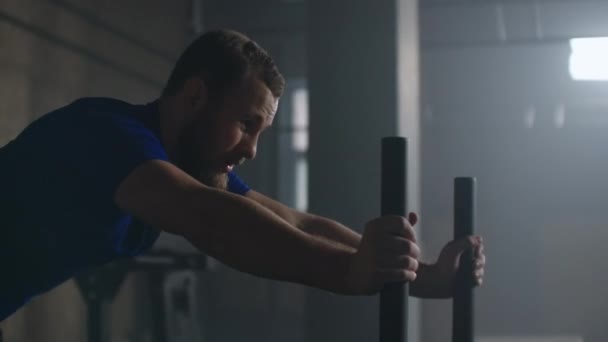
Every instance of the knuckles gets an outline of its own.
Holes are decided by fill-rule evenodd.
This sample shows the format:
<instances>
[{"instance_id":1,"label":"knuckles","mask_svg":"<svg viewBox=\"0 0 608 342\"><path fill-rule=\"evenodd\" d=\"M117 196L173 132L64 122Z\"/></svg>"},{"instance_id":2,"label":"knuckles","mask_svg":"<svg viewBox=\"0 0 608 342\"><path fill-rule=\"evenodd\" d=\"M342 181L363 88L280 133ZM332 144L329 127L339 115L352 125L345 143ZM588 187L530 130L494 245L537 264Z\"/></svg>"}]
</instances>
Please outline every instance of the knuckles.
<instances>
[{"instance_id":1,"label":"knuckles","mask_svg":"<svg viewBox=\"0 0 608 342\"><path fill-rule=\"evenodd\" d=\"M405 260L403 267L404 266L406 270L413 271L417 271L419 264L417 260L411 257L406 257Z\"/></svg>"},{"instance_id":2,"label":"knuckles","mask_svg":"<svg viewBox=\"0 0 608 342\"><path fill-rule=\"evenodd\" d=\"M389 215L380 217L378 217L366 223L365 230L373 234L380 234L386 232L397 232L402 236L414 236L415 231L412 226L409 222L407 218L403 216L393 215Z\"/></svg>"}]
</instances>

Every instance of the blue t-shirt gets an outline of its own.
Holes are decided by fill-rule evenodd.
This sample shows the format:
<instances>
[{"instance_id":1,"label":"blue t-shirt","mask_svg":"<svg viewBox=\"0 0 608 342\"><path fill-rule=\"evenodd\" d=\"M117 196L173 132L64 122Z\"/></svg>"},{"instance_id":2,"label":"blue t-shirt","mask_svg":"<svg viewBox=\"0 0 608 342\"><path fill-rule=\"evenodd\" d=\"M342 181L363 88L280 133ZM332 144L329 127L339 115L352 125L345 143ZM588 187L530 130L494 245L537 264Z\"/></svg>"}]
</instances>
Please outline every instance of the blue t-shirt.
<instances>
[{"instance_id":1,"label":"blue t-shirt","mask_svg":"<svg viewBox=\"0 0 608 342\"><path fill-rule=\"evenodd\" d=\"M156 101L145 105L133 105L118 100L103 98L84 98L45 115L32 123L15 139L0 150L0 321L9 316L31 298L56 286L83 270L98 266L117 258L138 255L147 250L159 236L159 231L144 224L118 208L114 202L114 194L119 184L135 167L148 160L169 160L160 140L158 105ZM229 173L228 191L244 195L250 189L235 174Z\"/></svg>"}]
</instances>

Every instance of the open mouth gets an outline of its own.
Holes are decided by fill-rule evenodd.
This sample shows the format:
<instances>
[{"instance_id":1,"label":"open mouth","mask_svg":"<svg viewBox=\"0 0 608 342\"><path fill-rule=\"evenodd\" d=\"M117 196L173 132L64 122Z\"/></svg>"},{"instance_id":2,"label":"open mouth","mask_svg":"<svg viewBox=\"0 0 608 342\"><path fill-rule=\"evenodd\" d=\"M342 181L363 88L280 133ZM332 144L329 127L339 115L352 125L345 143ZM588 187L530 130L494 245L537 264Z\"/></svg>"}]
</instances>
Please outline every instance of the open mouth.
<instances>
[{"instance_id":1,"label":"open mouth","mask_svg":"<svg viewBox=\"0 0 608 342\"><path fill-rule=\"evenodd\" d=\"M244 160L240 159L241 160L229 160L225 161L222 167L222 171L225 172L229 172L233 171L233 169L240 165L241 165Z\"/></svg>"},{"instance_id":2,"label":"open mouth","mask_svg":"<svg viewBox=\"0 0 608 342\"><path fill-rule=\"evenodd\" d=\"M223 166L223 171L226 172L231 172L236 166L240 165L240 162L230 161L226 161Z\"/></svg>"}]
</instances>

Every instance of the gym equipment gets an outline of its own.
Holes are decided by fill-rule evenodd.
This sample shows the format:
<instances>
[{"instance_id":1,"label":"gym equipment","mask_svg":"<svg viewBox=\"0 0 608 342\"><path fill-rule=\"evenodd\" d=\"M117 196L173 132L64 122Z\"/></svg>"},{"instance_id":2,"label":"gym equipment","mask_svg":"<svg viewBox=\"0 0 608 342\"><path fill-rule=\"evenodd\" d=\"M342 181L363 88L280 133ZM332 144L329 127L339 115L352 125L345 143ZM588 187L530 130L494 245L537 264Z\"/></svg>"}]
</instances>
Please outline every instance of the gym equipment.
<instances>
[{"instance_id":1,"label":"gym equipment","mask_svg":"<svg viewBox=\"0 0 608 342\"><path fill-rule=\"evenodd\" d=\"M467 251L460 257L460 268L456 278L454 291L453 306L452 333L452 342L473 342L474 338L473 307L474 303L473 298L473 287L471 276L473 269L473 255L472 251ZM459 177L454 180L454 239L458 239L473 235L475 230L476 202L476 179L471 177Z\"/></svg>"},{"instance_id":2,"label":"gym equipment","mask_svg":"<svg viewBox=\"0 0 608 342\"><path fill-rule=\"evenodd\" d=\"M150 326L154 329L152 333L152 342L168 342L171 335L167 330L172 330L173 325L167 323L167 314L164 310L174 308L166 294L171 284L165 280L178 271L209 270L209 260L203 253L178 253L166 250L153 250L148 253L134 258L112 262L102 267L75 277L76 283L87 306L87 330L88 342L110 342L109 330L109 320L108 309L121 286L128 273L133 272L142 272L148 277L151 322ZM187 291L192 292L192 288L188 286Z\"/></svg>"},{"instance_id":3,"label":"gym equipment","mask_svg":"<svg viewBox=\"0 0 608 342\"><path fill-rule=\"evenodd\" d=\"M193 271L185 270L178 272L173 272L168 274L164 282L164 296L165 304L164 306L166 315L165 326L166 335L171 342L180 342L203 341L204 334L203 329L200 308L198 304L201 303L198 287L200 277Z\"/></svg>"},{"instance_id":4,"label":"gym equipment","mask_svg":"<svg viewBox=\"0 0 608 342\"><path fill-rule=\"evenodd\" d=\"M383 137L381 143L381 215L407 215L407 137ZM473 309L473 285L471 275L473 271L473 252L467 251L461 257L460 268L455 280L454 289L452 329L452 342L473 342L474 338ZM380 327L379 338L380 342L406 342L408 331L408 303L409 287L407 283L386 284L380 294ZM475 226L476 204L476 179L471 177L456 177L454 181L454 239L459 239L473 234Z\"/></svg>"},{"instance_id":5,"label":"gym equipment","mask_svg":"<svg viewBox=\"0 0 608 342\"><path fill-rule=\"evenodd\" d=\"M406 216L407 210L406 188L407 184L407 139L402 137L384 137L381 142L381 216L392 215ZM380 342L400 342L407 341L408 299L409 287L407 283L394 283L385 285L380 294Z\"/></svg>"}]
</instances>

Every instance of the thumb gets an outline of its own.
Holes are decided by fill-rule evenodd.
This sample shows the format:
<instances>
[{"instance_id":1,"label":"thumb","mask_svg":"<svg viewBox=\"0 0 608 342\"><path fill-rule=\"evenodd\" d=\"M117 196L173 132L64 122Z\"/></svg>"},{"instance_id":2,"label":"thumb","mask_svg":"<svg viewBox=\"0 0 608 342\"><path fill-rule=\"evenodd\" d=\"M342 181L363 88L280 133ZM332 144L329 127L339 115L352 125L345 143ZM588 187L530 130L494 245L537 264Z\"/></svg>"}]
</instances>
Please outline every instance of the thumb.
<instances>
[{"instance_id":1,"label":"thumb","mask_svg":"<svg viewBox=\"0 0 608 342\"><path fill-rule=\"evenodd\" d=\"M478 245L478 238L473 236L462 238L451 241L445 246L441 252L439 259L439 263L443 264L448 263L458 268L460 261L460 257L462 253Z\"/></svg>"},{"instance_id":2,"label":"thumb","mask_svg":"<svg viewBox=\"0 0 608 342\"><path fill-rule=\"evenodd\" d=\"M415 226L418 221L418 217L416 213L412 212L411 211L408 215L408 220L410 224L410 225Z\"/></svg>"}]
</instances>

